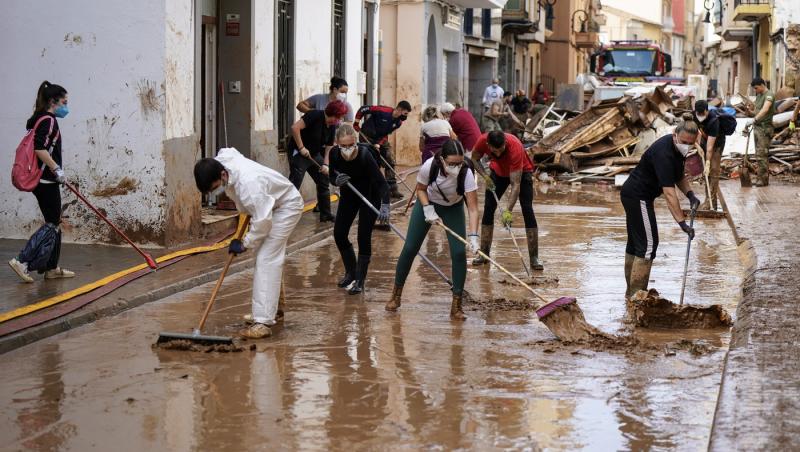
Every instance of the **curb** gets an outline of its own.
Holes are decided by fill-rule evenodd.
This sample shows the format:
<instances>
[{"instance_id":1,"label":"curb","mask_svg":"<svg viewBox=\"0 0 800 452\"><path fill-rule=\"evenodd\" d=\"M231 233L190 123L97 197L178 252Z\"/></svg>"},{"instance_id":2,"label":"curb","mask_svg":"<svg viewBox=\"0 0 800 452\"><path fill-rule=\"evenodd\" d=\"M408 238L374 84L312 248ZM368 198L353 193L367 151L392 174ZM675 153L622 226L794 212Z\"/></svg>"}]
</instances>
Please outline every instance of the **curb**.
<instances>
[{"instance_id":1,"label":"curb","mask_svg":"<svg viewBox=\"0 0 800 452\"><path fill-rule=\"evenodd\" d=\"M103 317L112 316L147 303L165 298L209 282L217 280L222 270L222 264L206 272L156 289L124 301L119 301L113 304L93 309L91 303L85 310L81 309L75 312L42 324L0 338L0 355L5 353L43 339L93 322ZM333 225L321 231L297 241L288 245L286 252L287 256L332 237ZM232 263L227 275L235 274L252 268L254 264L254 257L250 257ZM407 198L391 203L392 210L405 205ZM96 301L101 302L102 298Z\"/></svg>"}]
</instances>

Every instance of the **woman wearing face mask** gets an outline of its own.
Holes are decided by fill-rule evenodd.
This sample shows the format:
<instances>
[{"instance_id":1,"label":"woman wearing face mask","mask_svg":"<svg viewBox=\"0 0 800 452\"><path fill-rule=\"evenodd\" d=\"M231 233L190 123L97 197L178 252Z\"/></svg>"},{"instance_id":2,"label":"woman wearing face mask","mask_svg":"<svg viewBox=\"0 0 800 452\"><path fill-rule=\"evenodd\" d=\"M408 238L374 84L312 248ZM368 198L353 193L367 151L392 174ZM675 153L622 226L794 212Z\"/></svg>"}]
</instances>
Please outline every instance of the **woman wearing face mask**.
<instances>
[{"instance_id":1,"label":"woman wearing face mask","mask_svg":"<svg viewBox=\"0 0 800 452\"><path fill-rule=\"evenodd\" d=\"M337 145L332 148L329 154L331 181L342 190L334 226L334 238L345 268L345 276L338 282L339 287L346 288L351 295L362 293L371 257L371 246L372 232L376 219L382 224L388 224L390 208L389 187L368 147L357 143L358 134L350 124L344 124L338 128L336 135ZM357 215L359 219L357 237L358 245L358 261L348 234ZM363 200L347 186L347 181L371 202L373 206L380 206L380 215L376 215L373 210L364 204Z\"/></svg>"},{"instance_id":2,"label":"woman wearing face mask","mask_svg":"<svg viewBox=\"0 0 800 452\"><path fill-rule=\"evenodd\" d=\"M347 107L347 111L343 121L352 123L354 119L354 111L351 105L347 100L347 94L349 88L346 79L335 76L330 79L329 93L322 93L313 95L297 104L296 109L302 113L306 113L312 110L324 110L329 103L334 101L339 100L345 103Z\"/></svg>"},{"instance_id":3,"label":"woman wearing face mask","mask_svg":"<svg viewBox=\"0 0 800 452\"><path fill-rule=\"evenodd\" d=\"M441 118L438 107L434 106L429 106L423 111L422 116L423 123L420 132L421 134L419 143L419 147L421 154L421 162L423 163L440 150L443 143L450 139L457 139L457 136L453 130L449 122Z\"/></svg>"},{"instance_id":4,"label":"woman wearing face mask","mask_svg":"<svg viewBox=\"0 0 800 452\"><path fill-rule=\"evenodd\" d=\"M478 209L477 184L471 162L464 157L465 151L463 145L455 140L449 140L444 144L439 152L420 167L417 179L416 193L419 201L415 205L409 222L406 240L396 267L395 282L391 298L384 307L388 311L396 311L401 304L402 289L414 260L432 224L442 222L461 236L467 235L470 243L470 251L475 255L479 249L478 236ZM452 300L450 315L452 320L462 320L466 319L462 309L462 297L466 274L466 250L464 244L448 234L453 279ZM469 216L469 234L466 234L467 229L464 216L464 206L465 200Z\"/></svg>"},{"instance_id":5,"label":"woman wearing face mask","mask_svg":"<svg viewBox=\"0 0 800 452\"><path fill-rule=\"evenodd\" d=\"M38 203L46 224L33 235L17 258L12 259L8 264L26 284L34 281L28 270L36 270L44 274L45 279L70 278L75 276L73 272L58 267L60 251L61 196L59 184L67 183L62 167L62 142L57 118L65 118L69 112L67 91L62 87L45 81L39 86L33 115L28 119L26 126L28 130L34 129L34 149L43 172L39 183L33 191ZM41 236L54 233L54 246L46 263L36 268L29 268L34 256L33 249Z\"/></svg>"},{"instance_id":6,"label":"woman wearing face mask","mask_svg":"<svg viewBox=\"0 0 800 452\"><path fill-rule=\"evenodd\" d=\"M627 285L626 298L630 298L639 290L647 290L652 262L656 255L658 244L658 234L654 206L654 200L663 194L673 218L690 239L694 237L694 229L687 224L687 219L680 205L676 187L689 199L691 208L695 209L701 203L691 190L688 177L684 176L685 157L695 142L699 132L698 127L690 115L677 125L673 134L664 136L655 141L643 154L638 164L624 184L621 191L621 201L626 212L627 240L625 259L625 274Z\"/></svg>"}]
</instances>

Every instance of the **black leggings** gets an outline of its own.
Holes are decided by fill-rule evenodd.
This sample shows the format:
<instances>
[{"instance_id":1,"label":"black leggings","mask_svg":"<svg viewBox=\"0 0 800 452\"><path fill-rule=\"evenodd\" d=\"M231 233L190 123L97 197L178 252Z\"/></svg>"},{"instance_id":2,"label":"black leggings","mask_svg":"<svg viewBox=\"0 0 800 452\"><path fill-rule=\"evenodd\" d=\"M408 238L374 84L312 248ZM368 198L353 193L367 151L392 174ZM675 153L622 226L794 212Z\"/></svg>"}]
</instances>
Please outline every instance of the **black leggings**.
<instances>
[{"instance_id":1,"label":"black leggings","mask_svg":"<svg viewBox=\"0 0 800 452\"><path fill-rule=\"evenodd\" d=\"M519 200L524 220L525 228L529 229L538 227L533 208L533 201L534 195L532 173L526 172L522 174L519 196ZM494 224L494 216L497 206L496 200L488 189L485 194L485 206L482 219L482 225L488 226ZM511 181L509 177L502 177L498 176L492 172L491 177L495 185L495 192L498 198L501 198L506 190L509 186Z\"/></svg>"},{"instance_id":2,"label":"black leggings","mask_svg":"<svg viewBox=\"0 0 800 452\"><path fill-rule=\"evenodd\" d=\"M43 183L39 183L33 191L45 220L46 223L50 223L54 225L59 225L61 221L61 204L60 185L56 183L49 184Z\"/></svg>"},{"instance_id":3,"label":"black leggings","mask_svg":"<svg viewBox=\"0 0 800 452\"><path fill-rule=\"evenodd\" d=\"M328 176L322 173L317 166L307 158L299 154L290 157L290 171L289 178L293 185L299 190L307 171L316 185L317 203L320 216L326 216L331 215L331 209L329 181ZM322 156L318 154L312 156L317 163L321 166L323 162Z\"/></svg>"},{"instance_id":4,"label":"black leggings","mask_svg":"<svg viewBox=\"0 0 800 452\"><path fill-rule=\"evenodd\" d=\"M655 258L659 240L653 201L646 201L620 196L626 215L627 239L626 253L641 258L651 260Z\"/></svg>"},{"instance_id":5,"label":"black leggings","mask_svg":"<svg viewBox=\"0 0 800 452\"><path fill-rule=\"evenodd\" d=\"M359 197L351 192L347 186L341 188L341 196L334 225L334 237L337 248L342 251L353 246L348 237L350 229L357 215L359 219L357 235L358 247L358 255L371 256L371 242L373 229L377 216ZM367 193L362 192L371 200L373 206L381 206L377 196L371 196Z\"/></svg>"}]
</instances>

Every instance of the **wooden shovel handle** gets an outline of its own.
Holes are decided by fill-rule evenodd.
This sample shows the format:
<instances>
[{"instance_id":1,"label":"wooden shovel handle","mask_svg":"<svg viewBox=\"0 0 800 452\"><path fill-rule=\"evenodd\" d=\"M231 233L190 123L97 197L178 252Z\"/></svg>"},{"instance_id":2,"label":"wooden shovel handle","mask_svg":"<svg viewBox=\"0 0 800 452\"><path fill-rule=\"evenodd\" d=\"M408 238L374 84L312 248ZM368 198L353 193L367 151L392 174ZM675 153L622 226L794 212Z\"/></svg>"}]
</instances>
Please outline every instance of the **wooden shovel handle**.
<instances>
[{"instance_id":1,"label":"wooden shovel handle","mask_svg":"<svg viewBox=\"0 0 800 452\"><path fill-rule=\"evenodd\" d=\"M499 269L533 294L536 298L545 303L549 302L540 295L532 288L498 263L479 249L478 254L485 259L494 265ZM441 226L445 231L469 247L469 244L467 240L445 225L440 221L436 223Z\"/></svg>"},{"instance_id":2,"label":"wooden shovel handle","mask_svg":"<svg viewBox=\"0 0 800 452\"><path fill-rule=\"evenodd\" d=\"M209 301L206 306L197 328L198 332L202 330L209 314L212 308L220 288L233 260L235 256L233 253L230 253L227 258L225 265L213 290ZM250 216L246 215L240 214L237 229L233 236L233 239L240 239L242 238L250 220Z\"/></svg>"}]
</instances>

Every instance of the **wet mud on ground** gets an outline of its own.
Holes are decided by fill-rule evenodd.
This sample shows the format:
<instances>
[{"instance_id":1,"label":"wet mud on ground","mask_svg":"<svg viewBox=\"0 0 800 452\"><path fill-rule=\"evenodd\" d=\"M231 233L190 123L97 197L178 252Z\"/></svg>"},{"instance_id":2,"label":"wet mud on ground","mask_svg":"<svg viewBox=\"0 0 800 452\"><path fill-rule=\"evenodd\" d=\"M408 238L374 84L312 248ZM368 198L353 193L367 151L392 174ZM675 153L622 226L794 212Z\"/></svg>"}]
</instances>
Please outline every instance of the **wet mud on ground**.
<instances>
[{"instance_id":1,"label":"wet mud on ground","mask_svg":"<svg viewBox=\"0 0 800 452\"><path fill-rule=\"evenodd\" d=\"M566 188L538 194L536 204L546 276L559 282L537 288L547 300L574 295L588 322L616 339L587 344L560 343L524 302L533 300L523 288L497 282L507 277L495 269L469 267L466 287L475 300L465 305L467 322L450 322L448 286L418 260L411 271L399 313L384 312L402 243L392 233L376 232L366 294L351 297L334 285L343 270L331 239L289 256L285 278L288 306L285 323L276 327L270 340L245 342L239 353L201 353L151 348L161 330L190 332L210 294L212 283L7 353L0 369L0 442L11 449L71 449L114 448L136 450L369 449L539 448L548 449L702 449L706 448L729 334L727 330L636 330L624 323L624 219L617 192L584 186L579 192ZM733 237L719 220L699 220L687 288L687 302L699 305L720 304L733 313L740 294L741 273ZM665 298L678 299L686 236L672 224L665 206L657 204L662 239L650 282ZM249 311L250 270L226 279L205 333L231 336L242 324L242 315ZM504 265L524 276L510 237L498 227L493 254ZM449 274L446 237L434 229L422 249Z\"/></svg>"}]
</instances>

